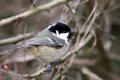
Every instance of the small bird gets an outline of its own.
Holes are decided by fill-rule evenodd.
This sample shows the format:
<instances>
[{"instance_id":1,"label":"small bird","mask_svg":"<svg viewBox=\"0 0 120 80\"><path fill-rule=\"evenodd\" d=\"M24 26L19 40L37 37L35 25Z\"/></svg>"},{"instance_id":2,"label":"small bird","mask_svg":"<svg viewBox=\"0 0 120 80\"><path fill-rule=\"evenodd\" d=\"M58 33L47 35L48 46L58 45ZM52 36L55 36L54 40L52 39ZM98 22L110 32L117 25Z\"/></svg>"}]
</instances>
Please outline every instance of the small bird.
<instances>
[{"instance_id":1,"label":"small bird","mask_svg":"<svg viewBox=\"0 0 120 80\"><path fill-rule=\"evenodd\" d=\"M18 47L26 47L29 52L33 55L39 60L43 60L48 63L54 62L61 59L64 56L68 49L70 44L70 41L74 31L72 31L72 29L67 25L63 23L58 22L56 23L51 25L46 28L37 34L33 37L27 40L23 43L18 45Z\"/></svg>"},{"instance_id":2,"label":"small bird","mask_svg":"<svg viewBox=\"0 0 120 80\"><path fill-rule=\"evenodd\" d=\"M16 49L20 48L24 48L28 50L31 54L35 56L38 60L39 61L43 60L44 61L47 63L56 62L57 60L61 60L61 59L65 54L67 51L69 47L71 38L74 32L69 26L63 23L58 22L56 23L51 25L46 28L37 34L33 37L30 37L32 38L26 40L20 44L18 44L16 45Z\"/></svg>"}]
</instances>

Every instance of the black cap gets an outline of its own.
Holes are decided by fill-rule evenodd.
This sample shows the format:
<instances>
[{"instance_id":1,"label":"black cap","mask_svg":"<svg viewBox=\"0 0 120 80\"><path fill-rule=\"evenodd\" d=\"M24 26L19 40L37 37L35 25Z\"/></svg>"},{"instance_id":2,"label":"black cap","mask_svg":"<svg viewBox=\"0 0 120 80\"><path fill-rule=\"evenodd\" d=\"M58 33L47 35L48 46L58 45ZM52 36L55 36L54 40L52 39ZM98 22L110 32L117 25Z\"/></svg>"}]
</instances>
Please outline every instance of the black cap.
<instances>
[{"instance_id":1,"label":"black cap","mask_svg":"<svg viewBox=\"0 0 120 80\"><path fill-rule=\"evenodd\" d=\"M57 30L59 33L64 33L71 32L71 30L69 26L63 23L57 22L56 24L51 26L49 29L49 31L54 32L52 33L56 33Z\"/></svg>"}]
</instances>

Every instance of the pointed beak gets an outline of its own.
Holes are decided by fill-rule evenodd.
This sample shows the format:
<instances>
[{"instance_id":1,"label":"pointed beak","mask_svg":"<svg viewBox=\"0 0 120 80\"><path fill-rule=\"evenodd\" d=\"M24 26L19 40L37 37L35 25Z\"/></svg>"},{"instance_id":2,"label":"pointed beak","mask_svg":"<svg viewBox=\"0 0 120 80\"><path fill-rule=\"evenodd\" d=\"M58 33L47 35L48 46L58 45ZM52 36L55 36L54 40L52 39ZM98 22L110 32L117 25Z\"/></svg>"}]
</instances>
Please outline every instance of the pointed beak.
<instances>
[{"instance_id":1,"label":"pointed beak","mask_svg":"<svg viewBox=\"0 0 120 80\"><path fill-rule=\"evenodd\" d=\"M77 31L75 29L71 29L71 34L74 35Z\"/></svg>"}]
</instances>

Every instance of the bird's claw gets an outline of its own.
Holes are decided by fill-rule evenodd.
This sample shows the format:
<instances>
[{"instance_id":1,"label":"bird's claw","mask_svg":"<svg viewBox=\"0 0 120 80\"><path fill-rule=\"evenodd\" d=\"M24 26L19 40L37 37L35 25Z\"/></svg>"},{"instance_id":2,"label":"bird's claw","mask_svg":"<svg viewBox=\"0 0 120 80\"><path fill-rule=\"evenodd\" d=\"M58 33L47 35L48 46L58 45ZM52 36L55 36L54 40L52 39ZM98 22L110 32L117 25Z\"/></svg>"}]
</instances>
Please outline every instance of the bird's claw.
<instances>
[{"instance_id":1,"label":"bird's claw","mask_svg":"<svg viewBox=\"0 0 120 80\"><path fill-rule=\"evenodd\" d=\"M52 72L52 66L49 64L45 64L45 68L48 68L47 72L49 73Z\"/></svg>"}]
</instances>

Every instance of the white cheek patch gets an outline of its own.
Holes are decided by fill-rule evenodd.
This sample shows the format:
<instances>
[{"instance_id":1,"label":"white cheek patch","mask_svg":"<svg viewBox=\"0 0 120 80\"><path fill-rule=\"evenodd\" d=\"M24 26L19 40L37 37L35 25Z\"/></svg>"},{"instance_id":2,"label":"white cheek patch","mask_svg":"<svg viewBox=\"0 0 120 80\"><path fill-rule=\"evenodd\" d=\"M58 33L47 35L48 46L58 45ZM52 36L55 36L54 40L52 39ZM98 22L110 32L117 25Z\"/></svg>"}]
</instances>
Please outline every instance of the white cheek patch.
<instances>
[{"instance_id":1,"label":"white cheek patch","mask_svg":"<svg viewBox=\"0 0 120 80\"><path fill-rule=\"evenodd\" d=\"M66 41L64 42L68 44L68 37L69 33L60 33L60 35L58 31L56 31L56 36L61 39Z\"/></svg>"}]
</instances>

